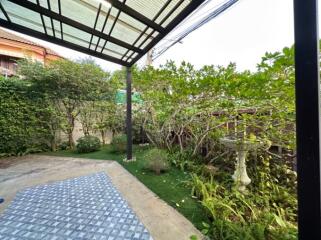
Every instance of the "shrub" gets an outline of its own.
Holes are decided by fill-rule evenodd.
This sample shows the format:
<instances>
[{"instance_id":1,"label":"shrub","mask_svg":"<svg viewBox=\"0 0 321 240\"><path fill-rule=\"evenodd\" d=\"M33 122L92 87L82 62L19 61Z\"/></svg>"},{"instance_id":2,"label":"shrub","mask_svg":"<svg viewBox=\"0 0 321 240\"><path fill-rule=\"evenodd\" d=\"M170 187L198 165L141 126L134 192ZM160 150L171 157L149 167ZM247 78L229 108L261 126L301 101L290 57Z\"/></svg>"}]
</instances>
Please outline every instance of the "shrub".
<instances>
[{"instance_id":1,"label":"shrub","mask_svg":"<svg viewBox=\"0 0 321 240\"><path fill-rule=\"evenodd\" d=\"M133 141L134 144L144 144L149 143L147 138L146 133L144 130L143 125L142 123L136 123L134 119L132 131Z\"/></svg>"},{"instance_id":2,"label":"shrub","mask_svg":"<svg viewBox=\"0 0 321 240\"><path fill-rule=\"evenodd\" d=\"M292 240L297 239L297 229L296 225L297 219L293 210L297 205L296 196L289 194L285 188L269 181L270 190L265 190L262 188L252 189L251 194L244 195L230 186L230 179L226 179L225 182L219 182L212 177L209 179L192 174L192 179L191 183L192 189L192 195L198 198L207 212L208 216L212 223L204 225L203 233L209 236L214 240L224 240L226 239L241 240L245 239L250 240L258 240L277 239ZM283 202L272 199L282 193L285 195L287 193L286 197L282 197Z\"/></svg>"},{"instance_id":3,"label":"shrub","mask_svg":"<svg viewBox=\"0 0 321 240\"><path fill-rule=\"evenodd\" d=\"M59 150L66 150L70 148L69 143L68 141L66 141L62 142L59 146Z\"/></svg>"},{"instance_id":4,"label":"shrub","mask_svg":"<svg viewBox=\"0 0 321 240\"><path fill-rule=\"evenodd\" d=\"M112 145L112 152L117 153L124 153L126 152L127 140L127 136L123 134L122 135L118 135L114 137L113 137L111 145Z\"/></svg>"},{"instance_id":5,"label":"shrub","mask_svg":"<svg viewBox=\"0 0 321 240\"><path fill-rule=\"evenodd\" d=\"M27 80L23 81L19 79L13 78L4 79L0 75L0 155L2 156L21 155L48 150L49 140L51 135L47 124L51 117L51 115L47 100L41 95L43 94L35 90Z\"/></svg>"},{"instance_id":6,"label":"shrub","mask_svg":"<svg viewBox=\"0 0 321 240\"><path fill-rule=\"evenodd\" d=\"M196 167L196 163L198 160L197 158L193 157L191 152L187 150L183 152L181 152L177 149L174 149L174 150L170 152L170 155L169 160L171 164L178 168L182 171L190 171L194 172L195 171L197 172L195 168Z\"/></svg>"},{"instance_id":7,"label":"shrub","mask_svg":"<svg viewBox=\"0 0 321 240\"><path fill-rule=\"evenodd\" d=\"M77 151L80 153L86 153L93 152L99 150L101 145L100 142L99 138L98 138L94 136L86 136L79 138L77 141Z\"/></svg>"},{"instance_id":8,"label":"shrub","mask_svg":"<svg viewBox=\"0 0 321 240\"><path fill-rule=\"evenodd\" d=\"M167 160L167 151L155 148L148 151L145 156L146 164L145 163L145 168L154 172L158 175L160 175L160 173L169 169L169 164Z\"/></svg>"}]
</instances>

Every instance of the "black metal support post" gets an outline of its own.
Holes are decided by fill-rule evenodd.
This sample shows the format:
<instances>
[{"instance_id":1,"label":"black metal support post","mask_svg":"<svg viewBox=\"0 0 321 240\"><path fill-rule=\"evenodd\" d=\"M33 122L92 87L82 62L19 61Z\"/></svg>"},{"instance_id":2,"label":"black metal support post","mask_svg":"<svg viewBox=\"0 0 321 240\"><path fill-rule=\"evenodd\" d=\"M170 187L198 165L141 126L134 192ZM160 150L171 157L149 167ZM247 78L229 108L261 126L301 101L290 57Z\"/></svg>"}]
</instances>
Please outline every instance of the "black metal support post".
<instances>
[{"instance_id":1,"label":"black metal support post","mask_svg":"<svg viewBox=\"0 0 321 240\"><path fill-rule=\"evenodd\" d=\"M132 154L132 91L131 87L132 81L132 76L131 69L132 68L128 67L126 69L126 88L127 104L126 119L127 147L127 161L131 161L133 157Z\"/></svg>"},{"instance_id":2,"label":"black metal support post","mask_svg":"<svg viewBox=\"0 0 321 240\"><path fill-rule=\"evenodd\" d=\"M297 169L298 175L298 216L299 240L321 240L321 218L320 163L320 100L319 45L317 7L317 0L294 0L295 38L295 42L296 92L296 118L297 125L296 129L297 139L297 157L298 165Z\"/></svg>"}]
</instances>

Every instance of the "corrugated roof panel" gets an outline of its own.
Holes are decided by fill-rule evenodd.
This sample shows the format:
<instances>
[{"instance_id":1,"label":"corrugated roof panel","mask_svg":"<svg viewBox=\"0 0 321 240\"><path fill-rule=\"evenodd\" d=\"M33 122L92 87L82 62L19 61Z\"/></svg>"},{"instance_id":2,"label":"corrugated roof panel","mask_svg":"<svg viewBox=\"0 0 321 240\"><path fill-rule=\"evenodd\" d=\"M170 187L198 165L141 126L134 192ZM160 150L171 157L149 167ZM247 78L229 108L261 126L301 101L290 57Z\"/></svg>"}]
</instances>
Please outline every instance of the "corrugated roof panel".
<instances>
[{"instance_id":1,"label":"corrugated roof panel","mask_svg":"<svg viewBox=\"0 0 321 240\"><path fill-rule=\"evenodd\" d=\"M149 48L157 43L189 14L199 6L204 0L87 0L1 0L0 3L4 11L0 10L0 26L8 28L67 47L126 66L132 65L149 50ZM5 18L7 14L10 19Z\"/></svg>"}]
</instances>

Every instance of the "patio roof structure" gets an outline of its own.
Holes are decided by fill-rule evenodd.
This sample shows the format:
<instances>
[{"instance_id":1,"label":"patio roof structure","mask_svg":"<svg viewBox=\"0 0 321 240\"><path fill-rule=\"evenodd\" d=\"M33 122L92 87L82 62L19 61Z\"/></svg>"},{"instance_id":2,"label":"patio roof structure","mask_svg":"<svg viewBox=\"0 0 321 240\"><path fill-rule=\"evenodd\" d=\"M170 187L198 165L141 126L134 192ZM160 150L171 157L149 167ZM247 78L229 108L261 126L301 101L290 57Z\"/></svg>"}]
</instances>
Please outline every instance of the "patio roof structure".
<instances>
[{"instance_id":1,"label":"patio roof structure","mask_svg":"<svg viewBox=\"0 0 321 240\"><path fill-rule=\"evenodd\" d=\"M133 65L178 24L201 4L204 0L120 0L71 0L67 1L59 0L1 0L0 25L7 28L17 31L91 55L103 59L128 67Z\"/></svg>"},{"instance_id":2,"label":"patio roof structure","mask_svg":"<svg viewBox=\"0 0 321 240\"><path fill-rule=\"evenodd\" d=\"M128 141L127 148L127 159L132 160L132 151L131 86L132 78L130 67L134 64L206 0L0 0L0 26L44 40L103 59L119 64L127 68L127 116L126 120ZM298 210L299 240L321 239L321 213L320 122L320 78L317 0L294 0L295 34L296 99L297 134L298 188Z\"/></svg>"}]
</instances>

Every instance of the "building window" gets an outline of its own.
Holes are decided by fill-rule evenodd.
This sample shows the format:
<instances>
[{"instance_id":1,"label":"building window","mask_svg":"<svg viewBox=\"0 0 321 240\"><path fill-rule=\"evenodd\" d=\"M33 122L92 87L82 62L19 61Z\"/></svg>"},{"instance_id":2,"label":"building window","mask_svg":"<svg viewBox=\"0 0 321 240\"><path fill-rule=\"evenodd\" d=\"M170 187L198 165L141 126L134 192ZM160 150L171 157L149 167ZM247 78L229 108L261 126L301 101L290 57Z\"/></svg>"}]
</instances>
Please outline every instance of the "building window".
<instances>
[{"instance_id":1,"label":"building window","mask_svg":"<svg viewBox=\"0 0 321 240\"><path fill-rule=\"evenodd\" d=\"M3 56L0 57L1 59L0 60L0 64L2 68L9 69L9 59Z\"/></svg>"}]
</instances>

